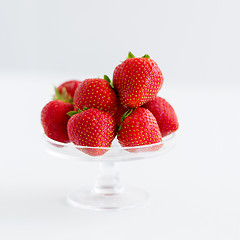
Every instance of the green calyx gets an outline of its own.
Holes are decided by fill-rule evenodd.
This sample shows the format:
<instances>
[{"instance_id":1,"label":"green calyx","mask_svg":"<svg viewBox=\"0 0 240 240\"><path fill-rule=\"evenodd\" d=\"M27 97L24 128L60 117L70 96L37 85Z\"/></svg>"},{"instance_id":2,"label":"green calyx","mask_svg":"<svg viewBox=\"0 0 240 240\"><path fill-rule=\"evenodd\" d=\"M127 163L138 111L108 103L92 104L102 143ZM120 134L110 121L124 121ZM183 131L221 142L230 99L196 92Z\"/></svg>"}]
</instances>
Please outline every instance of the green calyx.
<instances>
[{"instance_id":1,"label":"green calyx","mask_svg":"<svg viewBox=\"0 0 240 240\"><path fill-rule=\"evenodd\" d=\"M129 51L127 59L133 58L137 58L130 52ZM149 58L151 57L147 54L145 54L145 55L140 58Z\"/></svg>"},{"instance_id":2,"label":"green calyx","mask_svg":"<svg viewBox=\"0 0 240 240\"><path fill-rule=\"evenodd\" d=\"M132 113L133 109L132 107L131 109L129 109L125 112L121 118L120 122L121 120L121 124L124 120L126 118Z\"/></svg>"},{"instance_id":3,"label":"green calyx","mask_svg":"<svg viewBox=\"0 0 240 240\"><path fill-rule=\"evenodd\" d=\"M73 99L71 98L67 92L66 88L64 88L62 89L62 93L60 93L57 87L54 87L55 94L53 98L55 100L60 100L67 103L71 103L71 104L73 103Z\"/></svg>"},{"instance_id":4,"label":"green calyx","mask_svg":"<svg viewBox=\"0 0 240 240\"><path fill-rule=\"evenodd\" d=\"M108 76L106 75L104 75L104 79L108 82L112 89L114 88L112 82Z\"/></svg>"},{"instance_id":5,"label":"green calyx","mask_svg":"<svg viewBox=\"0 0 240 240\"><path fill-rule=\"evenodd\" d=\"M142 58L149 58L151 57L147 54L146 53L143 57L142 55Z\"/></svg>"},{"instance_id":6,"label":"green calyx","mask_svg":"<svg viewBox=\"0 0 240 240\"><path fill-rule=\"evenodd\" d=\"M57 87L54 87L55 92L54 99L55 100L62 100L63 102L64 99L60 92L59 91Z\"/></svg>"},{"instance_id":7,"label":"green calyx","mask_svg":"<svg viewBox=\"0 0 240 240\"><path fill-rule=\"evenodd\" d=\"M127 59L131 58L135 58L135 57L130 51L128 54L128 58Z\"/></svg>"},{"instance_id":8,"label":"green calyx","mask_svg":"<svg viewBox=\"0 0 240 240\"><path fill-rule=\"evenodd\" d=\"M70 111L66 114L71 117L76 114L78 113L82 113L81 112L86 110L90 108L84 107L83 110L77 109L77 111Z\"/></svg>"},{"instance_id":9,"label":"green calyx","mask_svg":"<svg viewBox=\"0 0 240 240\"><path fill-rule=\"evenodd\" d=\"M132 113L134 109L132 108L130 109L129 109L125 112L121 118L120 122L121 122L119 127L117 131L118 132L120 131L122 126L123 121ZM117 132L117 134L118 136L119 134Z\"/></svg>"},{"instance_id":10,"label":"green calyx","mask_svg":"<svg viewBox=\"0 0 240 240\"><path fill-rule=\"evenodd\" d=\"M80 112L77 111L70 111L66 114L70 117L71 117L76 114Z\"/></svg>"}]
</instances>

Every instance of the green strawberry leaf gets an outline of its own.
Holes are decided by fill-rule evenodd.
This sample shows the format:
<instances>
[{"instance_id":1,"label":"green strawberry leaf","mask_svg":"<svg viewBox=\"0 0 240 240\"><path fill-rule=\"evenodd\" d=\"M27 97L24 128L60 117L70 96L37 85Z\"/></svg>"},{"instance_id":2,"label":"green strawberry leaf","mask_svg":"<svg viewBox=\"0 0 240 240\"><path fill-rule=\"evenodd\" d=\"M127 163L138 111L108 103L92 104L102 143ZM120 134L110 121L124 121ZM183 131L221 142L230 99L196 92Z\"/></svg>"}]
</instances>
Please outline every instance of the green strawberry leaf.
<instances>
[{"instance_id":1,"label":"green strawberry leaf","mask_svg":"<svg viewBox=\"0 0 240 240\"><path fill-rule=\"evenodd\" d=\"M74 111L69 111L67 114L71 117L76 114L79 113L80 113L85 110L90 109L86 107L84 107L83 110L81 110L78 108L77 107L77 111L72 110Z\"/></svg>"},{"instance_id":2,"label":"green strawberry leaf","mask_svg":"<svg viewBox=\"0 0 240 240\"><path fill-rule=\"evenodd\" d=\"M132 108L130 109L129 109L125 112L121 118L120 123L121 121L121 123L117 131L119 132L121 130L122 124L124 120L125 119L131 114L134 109ZM118 132L117 135L119 136Z\"/></svg>"},{"instance_id":3,"label":"green strawberry leaf","mask_svg":"<svg viewBox=\"0 0 240 240\"><path fill-rule=\"evenodd\" d=\"M128 58L127 59L131 58L135 58L135 57L130 51L128 54Z\"/></svg>"},{"instance_id":4,"label":"green strawberry leaf","mask_svg":"<svg viewBox=\"0 0 240 240\"><path fill-rule=\"evenodd\" d=\"M125 112L121 118L120 122L121 120L121 124L124 120L126 118L132 113L133 109L132 107L131 109L129 109Z\"/></svg>"},{"instance_id":5,"label":"green strawberry leaf","mask_svg":"<svg viewBox=\"0 0 240 240\"><path fill-rule=\"evenodd\" d=\"M112 83L110 79L107 75L104 75L104 79L108 82L112 89L114 88Z\"/></svg>"},{"instance_id":6,"label":"green strawberry leaf","mask_svg":"<svg viewBox=\"0 0 240 240\"><path fill-rule=\"evenodd\" d=\"M68 93L67 92L66 88L63 88L62 90L62 94L60 93L57 87L54 87L55 93L54 97L52 98L55 100L60 100L64 102L73 104L73 99L69 97Z\"/></svg>"},{"instance_id":7,"label":"green strawberry leaf","mask_svg":"<svg viewBox=\"0 0 240 240\"><path fill-rule=\"evenodd\" d=\"M70 111L66 114L71 117L76 114L80 112L74 111Z\"/></svg>"},{"instance_id":8,"label":"green strawberry leaf","mask_svg":"<svg viewBox=\"0 0 240 240\"><path fill-rule=\"evenodd\" d=\"M57 87L54 87L55 93L54 100L60 100L64 101L64 99L60 92L59 91Z\"/></svg>"},{"instance_id":9,"label":"green strawberry leaf","mask_svg":"<svg viewBox=\"0 0 240 240\"><path fill-rule=\"evenodd\" d=\"M146 54L141 58L149 58L151 57L147 54Z\"/></svg>"}]
</instances>

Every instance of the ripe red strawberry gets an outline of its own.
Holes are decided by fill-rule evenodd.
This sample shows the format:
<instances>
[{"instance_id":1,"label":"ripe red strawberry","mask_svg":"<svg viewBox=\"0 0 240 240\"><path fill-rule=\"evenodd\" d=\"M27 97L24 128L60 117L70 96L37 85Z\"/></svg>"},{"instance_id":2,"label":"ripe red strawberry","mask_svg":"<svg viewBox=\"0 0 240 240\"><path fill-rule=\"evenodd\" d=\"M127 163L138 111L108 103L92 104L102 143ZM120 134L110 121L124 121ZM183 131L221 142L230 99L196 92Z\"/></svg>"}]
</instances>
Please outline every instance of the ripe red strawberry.
<instances>
[{"instance_id":1,"label":"ripe red strawberry","mask_svg":"<svg viewBox=\"0 0 240 240\"><path fill-rule=\"evenodd\" d=\"M162 140L161 134L156 120L152 113L148 110L140 107L130 112L125 115L126 118L123 121L118 131L118 135L117 137L121 146L126 147L132 147L157 143L161 142ZM151 148L146 149L148 150L156 150L160 148L159 144L158 146L153 147ZM131 150L134 151L136 150Z\"/></svg>"},{"instance_id":2,"label":"ripe red strawberry","mask_svg":"<svg viewBox=\"0 0 240 240\"><path fill-rule=\"evenodd\" d=\"M92 79L87 79L82 82L75 91L73 103L74 104L74 108L77 112L78 109L83 110L85 106L85 108L96 108L100 110L106 111L112 114L116 111L117 107L117 96L115 92L107 80L98 78L94 78Z\"/></svg>"},{"instance_id":3,"label":"ripe red strawberry","mask_svg":"<svg viewBox=\"0 0 240 240\"><path fill-rule=\"evenodd\" d=\"M151 100L156 96L160 89L163 83L163 78L162 73L156 62L151 59L148 55L145 55L141 58L136 58L129 52L129 57L123 62L115 68L113 75L113 85L117 92L120 99L121 104L127 107L132 108L136 108Z\"/></svg>"},{"instance_id":4,"label":"ripe red strawberry","mask_svg":"<svg viewBox=\"0 0 240 240\"><path fill-rule=\"evenodd\" d=\"M69 121L67 126L69 138L75 145L93 147L110 147L112 142L115 137L116 133L116 124L114 118L107 112L92 108L91 109L85 110L72 116ZM92 156L96 156L103 155L108 149L86 148L78 148L87 154Z\"/></svg>"},{"instance_id":5,"label":"ripe red strawberry","mask_svg":"<svg viewBox=\"0 0 240 240\"><path fill-rule=\"evenodd\" d=\"M56 141L67 143L69 142L69 140L67 132L67 123L70 117L67 114L68 112L73 110L73 105L59 100L54 100L45 105L41 112L41 123L43 127L45 134L50 138Z\"/></svg>"},{"instance_id":6,"label":"ripe red strawberry","mask_svg":"<svg viewBox=\"0 0 240 240\"><path fill-rule=\"evenodd\" d=\"M158 123L161 133L163 137L168 135L174 132L178 129L179 125L178 121L177 116L172 106L164 99L158 96L155 99L148 102L144 105L142 106L144 107L151 111Z\"/></svg>"},{"instance_id":7,"label":"ripe red strawberry","mask_svg":"<svg viewBox=\"0 0 240 240\"><path fill-rule=\"evenodd\" d=\"M54 99L56 100L60 100L71 103L73 102L73 97L76 89L81 82L82 81L74 80L69 80L71 81L67 81L61 84L59 87L55 88L55 94Z\"/></svg>"},{"instance_id":8,"label":"ripe red strawberry","mask_svg":"<svg viewBox=\"0 0 240 240\"><path fill-rule=\"evenodd\" d=\"M118 125L119 127L121 123L121 119L124 114L124 113L129 109L123 106L124 105L119 104L117 108L117 110L113 115L114 118L116 122L117 127Z\"/></svg>"}]
</instances>

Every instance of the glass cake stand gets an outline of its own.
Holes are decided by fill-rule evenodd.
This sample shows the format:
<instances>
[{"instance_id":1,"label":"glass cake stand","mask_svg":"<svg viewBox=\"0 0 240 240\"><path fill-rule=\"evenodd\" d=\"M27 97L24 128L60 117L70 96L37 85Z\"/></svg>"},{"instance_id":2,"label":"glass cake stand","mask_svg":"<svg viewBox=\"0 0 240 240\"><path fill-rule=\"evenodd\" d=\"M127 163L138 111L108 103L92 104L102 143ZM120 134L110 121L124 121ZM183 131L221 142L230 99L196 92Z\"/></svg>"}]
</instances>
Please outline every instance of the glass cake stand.
<instances>
[{"instance_id":1,"label":"glass cake stand","mask_svg":"<svg viewBox=\"0 0 240 240\"><path fill-rule=\"evenodd\" d=\"M71 143L66 144L52 140L45 135L45 146L48 153L56 157L66 158L70 158L83 161L94 162L99 163L99 175L94 185L80 188L79 190L69 193L67 197L67 201L71 206L95 210L120 210L127 209L139 206L145 203L148 198L148 194L143 190L132 187L126 187L121 185L117 168L117 163L136 160L156 158L170 150L174 146L175 140L175 133L163 138L162 142L154 144L134 147L123 147L118 143L117 139L114 140L110 148L97 148L82 146L77 146ZM106 151L102 156L91 156L85 153L87 151L91 151L94 150Z\"/></svg>"}]
</instances>

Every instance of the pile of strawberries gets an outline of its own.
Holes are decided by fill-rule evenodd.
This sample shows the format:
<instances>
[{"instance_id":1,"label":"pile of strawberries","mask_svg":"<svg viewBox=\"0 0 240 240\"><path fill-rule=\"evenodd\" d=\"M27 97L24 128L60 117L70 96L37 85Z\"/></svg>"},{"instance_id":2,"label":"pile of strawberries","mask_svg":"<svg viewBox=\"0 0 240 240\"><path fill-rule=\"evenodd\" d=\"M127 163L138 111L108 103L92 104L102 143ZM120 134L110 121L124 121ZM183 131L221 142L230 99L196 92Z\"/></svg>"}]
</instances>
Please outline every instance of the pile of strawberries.
<instances>
[{"instance_id":1,"label":"pile of strawberries","mask_svg":"<svg viewBox=\"0 0 240 240\"><path fill-rule=\"evenodd\" d=\"M98 156L104 154L107 150L98 147L110 147L112 142L116 136L122 147L132 147L157 143L161 142L162 138L176 131L179 125L175 112L171 105L165 100L157 95L163 84L163 78L161 70L156 63L147 55L137 58L130 52L127 59L117 66L114 71L112 81L105 75L103 79L99 78L86 79L82 81L73 80L65 82L55 89L55 94L54 99L44 106L41 113L41 121L45 134L53 140L65 143L71 142L76 145L92 147L94 148L78 148L82 151L92 156Z\"/></svg>"}]
</instances>

